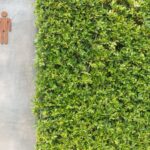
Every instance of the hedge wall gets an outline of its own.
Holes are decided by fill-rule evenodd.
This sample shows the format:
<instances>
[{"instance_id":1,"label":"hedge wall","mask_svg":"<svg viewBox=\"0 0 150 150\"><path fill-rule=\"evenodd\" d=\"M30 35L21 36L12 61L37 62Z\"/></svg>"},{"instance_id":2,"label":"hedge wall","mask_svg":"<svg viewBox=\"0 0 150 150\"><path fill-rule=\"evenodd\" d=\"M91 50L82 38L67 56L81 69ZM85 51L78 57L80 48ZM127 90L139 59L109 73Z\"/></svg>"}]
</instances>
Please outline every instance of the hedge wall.
<instances>
[{"instance_id":1,"label":"hedge wall","mask_svg":"<svg viewBox=\"0 0 150 150\"><path fill-rule=\"evenodd\" d=\"M36 0L36 10L38 34L37 33L36 44L37 49L36 60L37 78L36 85L35 112L37 119L37 150L150 150L150 29L149 16L150 4L149 0L145 1L136 0Z\"/></svg>"}]
</instances>

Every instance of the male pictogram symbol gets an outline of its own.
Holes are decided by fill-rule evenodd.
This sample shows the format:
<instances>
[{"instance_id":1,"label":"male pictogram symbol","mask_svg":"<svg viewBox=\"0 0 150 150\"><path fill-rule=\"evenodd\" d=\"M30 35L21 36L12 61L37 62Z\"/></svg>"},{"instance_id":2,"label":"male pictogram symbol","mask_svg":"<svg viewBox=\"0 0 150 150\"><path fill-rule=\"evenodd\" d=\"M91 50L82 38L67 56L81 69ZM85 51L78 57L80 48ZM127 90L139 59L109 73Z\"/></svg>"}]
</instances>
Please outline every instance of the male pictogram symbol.
<instances>
[{"instance_id":1,"label":"male pictogram symbol","mask_svg":"<svg viewBox=\"0 0 150 150\"><path fill-rule=\"evenodd\" d=\"M8 44L8 33L11 32L12 22L11 24L11 19L6 17L8 16L8 13L5 11L3 11L1 14L2 17L0 19L0 43L3 44Z\"/></svg>"}]
</instances>

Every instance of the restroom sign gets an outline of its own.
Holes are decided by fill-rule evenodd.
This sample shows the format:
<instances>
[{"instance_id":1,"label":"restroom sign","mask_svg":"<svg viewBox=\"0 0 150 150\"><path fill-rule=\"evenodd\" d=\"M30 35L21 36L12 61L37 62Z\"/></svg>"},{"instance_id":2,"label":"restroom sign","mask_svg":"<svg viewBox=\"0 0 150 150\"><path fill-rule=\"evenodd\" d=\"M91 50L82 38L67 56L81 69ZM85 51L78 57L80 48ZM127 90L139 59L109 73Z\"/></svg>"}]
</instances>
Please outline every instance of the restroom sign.
<instances>
[{"instance_id":1,"label":"restroom sign","mask_svg":"<svg viewBox=\"0 0 150 150\"><path fill-rule=\"evenodd\" d=\"M10 18L8 18L8 13L5 11L4 10L1 14L0 21L0 44L8 44L9 31L10 33L12 29L12 22Z\"/></svg>"}]
</instances>

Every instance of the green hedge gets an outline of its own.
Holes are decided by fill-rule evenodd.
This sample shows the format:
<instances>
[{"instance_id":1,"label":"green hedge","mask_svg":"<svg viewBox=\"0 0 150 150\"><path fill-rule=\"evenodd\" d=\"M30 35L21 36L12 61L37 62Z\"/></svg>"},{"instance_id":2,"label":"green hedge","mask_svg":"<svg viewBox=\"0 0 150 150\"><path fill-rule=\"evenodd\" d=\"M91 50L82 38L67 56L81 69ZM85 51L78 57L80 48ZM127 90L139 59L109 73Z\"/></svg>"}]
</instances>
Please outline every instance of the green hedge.
<instances>
[{"instance_id":1,"label":"green hedge","mask_svg":"<svg viewBox=\"0 0 150 150\"><path fill-rule=\"evenodd\" d=\"M37 33L36 44L37 49L36 60L37 77L36 86L35 112L37 119L37 150L150 150L150 35L149 12L150 7L149 0L145 1L136 0L36 0L36 10L38 34Z\"/></svg>"}]
</instances>

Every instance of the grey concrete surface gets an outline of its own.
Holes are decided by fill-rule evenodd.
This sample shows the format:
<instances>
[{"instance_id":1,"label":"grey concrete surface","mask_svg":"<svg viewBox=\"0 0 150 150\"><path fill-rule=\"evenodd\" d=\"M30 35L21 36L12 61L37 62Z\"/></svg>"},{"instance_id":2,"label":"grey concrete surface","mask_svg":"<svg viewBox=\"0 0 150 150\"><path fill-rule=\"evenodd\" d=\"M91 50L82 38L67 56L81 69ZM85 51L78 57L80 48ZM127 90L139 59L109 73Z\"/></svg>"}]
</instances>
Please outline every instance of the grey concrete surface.
<instances>
[{"instance_id":1,"label":"grey concrete surface","mask_svg":"<svg viewBox=\"0 0 150 150\"><path fill-rule=\"evenodd\" d=\"M4 10L8 11L9 15L13 22L12 31L9 35L9 45L0 45L0 150L34 150L35 144L35 135L34 122L34 118L32 114L32 100L34 93L34 73L33 66L35 49L34 48L33 43L35 32L34 22L33 5L32 6L33 0L0 0L0 12Z\"/></svg>"}]
</instances>

